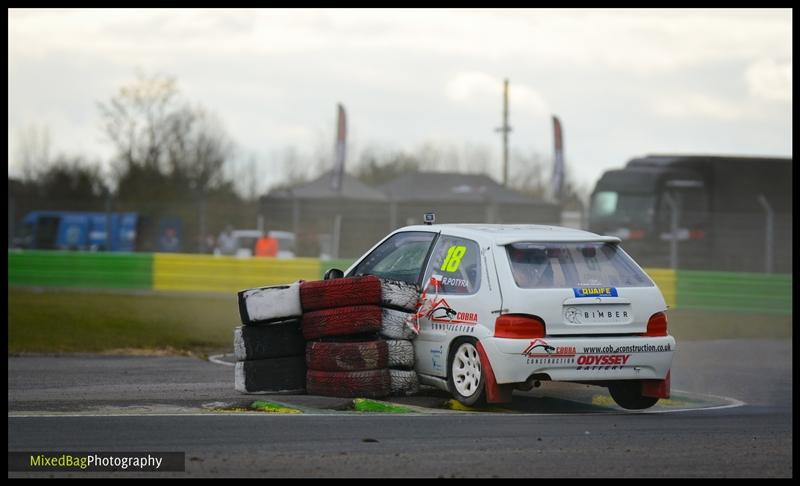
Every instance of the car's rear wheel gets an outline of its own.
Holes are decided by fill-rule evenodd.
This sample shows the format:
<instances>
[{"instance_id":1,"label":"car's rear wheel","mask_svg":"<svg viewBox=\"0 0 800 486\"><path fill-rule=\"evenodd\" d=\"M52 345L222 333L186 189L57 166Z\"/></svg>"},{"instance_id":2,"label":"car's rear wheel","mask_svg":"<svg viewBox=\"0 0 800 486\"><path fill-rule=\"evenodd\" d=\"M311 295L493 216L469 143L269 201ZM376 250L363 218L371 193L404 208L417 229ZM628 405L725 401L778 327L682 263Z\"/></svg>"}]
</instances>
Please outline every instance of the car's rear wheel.
<instances>
[{"instance_id":1,"label":"car's rear wheel","mask_svg":"<svg viewBox=\"0 0 800 486\"><path fill-rule=\"evenodd\" d=\"M630 381L622 381L609 385L609 392L616 403L623 408L633 410L640 410L650 408L658 402L659 398L641 395L641 383L635 379Z\"/></svg>"},{"instance_id":2,"label":"car's rear wheel","mask_svg":"<svg viewBox=\"0 0 800 486\"><path fill-rule=\"evenodd\" d=\"M465 405L471 406L485 403L485 377L480 360L480 356L474 341L469 339L462 339L454 342L450 355L448 367L448 384L451 392L458 401Z\"/></svg>"}]
</instances>

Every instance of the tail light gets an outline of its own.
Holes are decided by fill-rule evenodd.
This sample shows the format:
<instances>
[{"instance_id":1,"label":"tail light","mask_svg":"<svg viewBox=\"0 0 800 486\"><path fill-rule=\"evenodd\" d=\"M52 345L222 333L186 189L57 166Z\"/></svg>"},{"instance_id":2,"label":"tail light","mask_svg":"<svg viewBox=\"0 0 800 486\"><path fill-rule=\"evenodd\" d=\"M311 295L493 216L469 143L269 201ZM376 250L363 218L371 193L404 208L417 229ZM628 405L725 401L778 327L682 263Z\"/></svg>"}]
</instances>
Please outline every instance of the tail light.
<instances>
[{"instance_id":1,"label":"tail light","mask_svg":"<svg viewBox=\"0 0 800 486\"><path fill-rule=\"evenodd\" d=\"M660 313L653 314L650 318L647 325L647 331L644 336L650 336L654 337L659 336L666 336L667 332L668 324L666 315L662 312L658 312Z\"/></svg>"},{"instance_id":2,"label":"tail light","mask_svg":"<svg viewBox=\"0 0 800 486\"><path fill-rule=\"evenodd\" d=\"M508 314L499 316L496 320L495 327L494 336L502 338L522 339L531 338L540 338L546 335L545 325L543 321L533 316Z\"/></svg>"}]
</instances>

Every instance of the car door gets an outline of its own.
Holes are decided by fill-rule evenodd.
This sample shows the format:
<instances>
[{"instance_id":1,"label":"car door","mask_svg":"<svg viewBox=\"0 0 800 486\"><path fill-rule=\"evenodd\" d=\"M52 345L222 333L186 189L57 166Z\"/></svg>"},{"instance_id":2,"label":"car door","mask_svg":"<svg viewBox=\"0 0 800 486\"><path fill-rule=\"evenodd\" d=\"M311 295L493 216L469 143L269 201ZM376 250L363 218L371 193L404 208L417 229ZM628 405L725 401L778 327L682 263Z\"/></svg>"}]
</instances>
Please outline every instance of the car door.
<instances>
[{"instance_id":1,"label":"car door","mask_svg":"<svg viewBox=\"0 0 800 486\"><path fill-rule=\"evenodd\" d=\"M494 268L490 245L481 246L478 242L471 239L443 234L438 239L428 262L423 283L423 302L419 312L420 333L415 342L417 372L434 376L446 377L447 362L449 346L452 340L460 336L473 336L478 340L486 335L496 317L492 311L500 308L501 301Z\"/></svg>"}]
</instances>

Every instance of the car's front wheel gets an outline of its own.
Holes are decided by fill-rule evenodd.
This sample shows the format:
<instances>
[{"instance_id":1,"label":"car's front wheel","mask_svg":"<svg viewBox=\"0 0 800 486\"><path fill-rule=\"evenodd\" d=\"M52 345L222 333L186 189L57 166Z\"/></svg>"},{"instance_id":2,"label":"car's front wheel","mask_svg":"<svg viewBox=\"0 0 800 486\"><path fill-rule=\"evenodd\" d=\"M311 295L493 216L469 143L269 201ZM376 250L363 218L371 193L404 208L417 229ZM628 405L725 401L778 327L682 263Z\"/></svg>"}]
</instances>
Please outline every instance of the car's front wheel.
<instances>
[{"instance_id":1,"label":"car's front wheel","mask_svg":"<svg viewBox=\"0 0 800 486\"><path fill-rule=\"evenodd\" d=\"M622 381L609 385L609 391L613 399L620 407L631 410L640 410L650 408L658 402L659 398L641 395L641 383L635 379L629 381Z\"/></svg>"},{"instance_id":2,"label":"car's front wheel","mask_svg":"<svg viewBox=\"0 0 800 486\"><path fill-rule=\"evenodd\" d=\"M448 384L453 395L462 404L470 406L485 403L485 378L480 360L480 356L474 341L467 339L462 339L454 342L450 356L448 368Z\"/></svg>"}]
</instances>

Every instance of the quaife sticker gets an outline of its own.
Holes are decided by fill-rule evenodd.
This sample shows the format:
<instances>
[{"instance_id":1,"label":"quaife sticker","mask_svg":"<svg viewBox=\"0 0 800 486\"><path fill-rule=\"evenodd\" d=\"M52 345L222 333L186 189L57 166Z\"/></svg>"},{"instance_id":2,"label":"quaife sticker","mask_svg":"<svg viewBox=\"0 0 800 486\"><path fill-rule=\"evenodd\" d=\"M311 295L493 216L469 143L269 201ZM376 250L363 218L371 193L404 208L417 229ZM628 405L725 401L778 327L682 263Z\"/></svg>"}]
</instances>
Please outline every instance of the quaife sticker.
<instances>
[{"instance_id":1,"label":"quaife sticker","mask_svg":"<svg viewBox=\"0 0 800 486\"><path fill-rule=\"evenodd\" d=\"M617 289L613 287L579 287L573 289L575 297L618 297Z\"/></svg>"}]
</instances>

